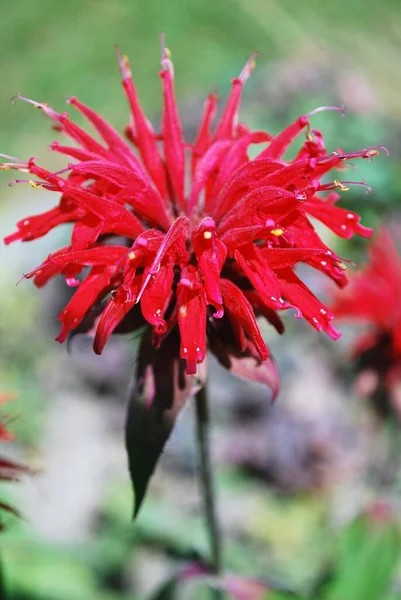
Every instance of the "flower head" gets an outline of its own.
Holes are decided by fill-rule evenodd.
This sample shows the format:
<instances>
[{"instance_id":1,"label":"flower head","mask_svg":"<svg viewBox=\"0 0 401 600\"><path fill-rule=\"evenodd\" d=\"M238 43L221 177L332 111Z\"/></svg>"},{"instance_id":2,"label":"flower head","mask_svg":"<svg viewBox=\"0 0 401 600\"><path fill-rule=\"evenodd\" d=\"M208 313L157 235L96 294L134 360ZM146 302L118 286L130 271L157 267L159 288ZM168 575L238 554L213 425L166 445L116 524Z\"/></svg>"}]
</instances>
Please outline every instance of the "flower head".
<instances>
[{"instance_id":1,"label":"flower head","mask_svg":"<svg viewBox=\"0 0 401 600\"><path fill-rule=\"evenodd\" d=\"M118 55L125 93L131 113L125 139L99 115L75 97L67 99L70 106L79 111L96 131L101 142L75 123L67 113L58 113L46 104L17 97L38 107L73 144L52 143L50 149L71 159L63 170L54 173L36 164L34 159L25 162L12 159L0 167L29 173L27 179L17 180L56 194L58 198L54 209L22 220L4 242L35 240L61 224L72 223L70 245L49 255L43 263L26 275L40 288L56 275L64 276L68 285L78 289L60 314L61 330L57 338L62 343L73 330L81 327L84 317L96 306L94 350L100 354L112 332L147 324L153 328L153 344L159 348L172 330L180 329L180 357L185 361L187 374L193 374L206 355L206 335L224 363L224 339L241 354L249 353L264 362L270 355L255 318L261 314L280 331L284 331L279 312L294 308L297 319L303 317L318 331L323 330L334 339L340 335L333 325L333 313L319 301L295 273L294 268L301 261L326 274L342 288L347 282L342 260L321 241L309 218L320 220L340 237L371 236L371 230L361 225L359 215L336 206L338 194L350 184L334 178L328 184L326 175L333 170L343 170L348 159L374 157L381 148L366 148L356 152L326 151L322 134L309 125L316 110L343 110L337 107L322 107L302 116L276 135L251 130L237 119L242 90L254 66L254 55L233 81L230 94L218 122L213 126L218 99L212 94L206 100L196 139L191 144L185 143L174 91L174 72L170 53L163 45L160 76L164 96L160 135L156 134L141 108L127 57ZM305 137L294 159L285 158L287 149L301 136ZM263 147L252 161L247 152L252 143Z\"/></svg>"},{"instance_id":2,"label":"flower head","mask_svg":"<svg viewBox=\"0 0 401 600\"><path fill-rule=\"evenodd\" d=\"M357 389L362 396L372 397L385 391L389 397L394 393L394 399L398 405L397 410L401 411L401 406L397 398L401 381L401 261L389 232L383 228L369 248L369 261L361 271L352 277L348 289L340 294L336 294L333 310L338 317L351 319L368 325L369 329L356 342L353 349L353 355L359 372Z\"/></svg>"}]
</instances>

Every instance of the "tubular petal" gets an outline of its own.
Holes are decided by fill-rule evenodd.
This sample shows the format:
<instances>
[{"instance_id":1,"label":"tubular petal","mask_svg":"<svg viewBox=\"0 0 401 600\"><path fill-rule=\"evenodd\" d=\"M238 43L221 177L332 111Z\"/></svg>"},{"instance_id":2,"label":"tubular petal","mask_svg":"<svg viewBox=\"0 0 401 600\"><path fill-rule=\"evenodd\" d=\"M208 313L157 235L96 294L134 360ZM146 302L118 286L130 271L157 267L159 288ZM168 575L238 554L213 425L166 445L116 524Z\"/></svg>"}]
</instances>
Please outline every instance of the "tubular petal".
<instances>
[{"instance_id":1,"label":"tubular petal","mask_svg":"<svg viewBox=\"0 0 401 600\"><path fill-rule=\"evenodd\" d=\"M205 357L206 351L206 304L205 297L200 275L196 268L191 265L189 265L183 269L180 281L177 290L178 322L181 340L180 357L186 361L187 367L186 372L189 374L195 374L197 370L197 363L202 362Z\"/></svg>"},{"instance_id":2,"label":"tubular petal","mask_svg":"<svg viewBox=\"0 0 401 600\"><path fill-rule=\"evenodd\" d=\"M251 305L239 288L230 281L226 279L220 279L220 286L224 302L224 306L233 325L244 329L257 350L261 360L266 360L269 356L269 352L261 335L255 319L254 313Z\"/></svg>"}]
</instances>

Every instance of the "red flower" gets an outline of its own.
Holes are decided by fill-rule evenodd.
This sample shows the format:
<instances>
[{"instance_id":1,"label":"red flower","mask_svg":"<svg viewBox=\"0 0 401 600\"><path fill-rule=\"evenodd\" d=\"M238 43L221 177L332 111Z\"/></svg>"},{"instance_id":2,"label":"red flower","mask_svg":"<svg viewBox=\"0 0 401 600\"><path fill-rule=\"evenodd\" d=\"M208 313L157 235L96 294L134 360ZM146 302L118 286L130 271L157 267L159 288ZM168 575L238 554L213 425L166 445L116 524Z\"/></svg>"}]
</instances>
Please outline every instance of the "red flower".
<instances>
[{"instance_id":1,"label":"red flower","mask_svg":"<svg viewBox=\"0 0 401 600\"><path fill-rule=\"evenodd\" d=\"M0 482L14 481L18 479L21 473L28 472L26 468L5 457L0 456ZM0 443L12 441L13 438L11 434L7 429L0 417ZM0 501L0 509L8 512L17 513L10 505ZM0 405L8 401L10 396L6 394L0 394ZM2 529L2 525L0 521L0 530Z\"/></svg>"},{"instance_id":2,"label":"red flower","mask_svg":"<svg viewBox=\"0 0 401 600\"><path fill-rule=\"evenodd\" d=\"M16 232L7 237L4 242L36 240L61 223L73 223L70 245L52 254L28 275L39 288L55 275L63 275L68 285L78 287L73 298L59 315L61 330L57 340L64 341L96 304L102 307L96 326L94 350L100 353L112 332L147 323L153 328L153 344L158 347L178 324L180 335L180 357L186 361L186 373L193 374L206 355L206 331L214 349L221 348L218 337L233 337L240 353L251 353L264 362L270 355L256 322L256 316L263 315L281 332L284 328L277 312L293 308L317 330L323 330L335 340L339 335L332 323L334 316L293 272L297 263L304 262L330 276L341 288L347 283L341 260L321 241L308 217L318 219L344 239L356 233L368 238L372 231L359 224L359 216L335 205L337 194L320 195L327 190L344 189L347 183L320 183L330 170L343 169L346 161L357 157L370 159L380 151L372 147L348 154L339 149L327 154L321 133L310 128L309 120L315 111L302 116L277 135L251 131L237 120L242 89L255 64L252 56L238 77L233 79L231 92L218 124L211 126L218 102L215 94L207 97L196 140L191 144L185 144L174 92L173 67L168 49L163 49L161 76L163 92L163 109L160 135L155 134L139 103L127 58L119 56L124 88L132 115L126 131L129 144L104 119L74 97L67 102L81 113L98 133L101 143L72 121L66 113L59 114L47 105L30 101L55 122L55 128L74 141L72 147L53 142L51 149L74 160L56 174L36 165L35 160L4 163L2 169L18 169L36 178L25 181L61 196L56 207L40 215L30 216L18 223ZM302 133L307 137L293 160L283 158L290 145ZM264 144L254 161L247 157L250 144ZM343 110L336 107L322 107L318 110Z\"/></svg>"},{"instance_id":3,"label":"red flower","mask_svg":"<svg viewBox=\"0 0 401 600\"><path fill-rule=\"evenodd\" d=\"M353 349L353 354L359 373L357 390L363 395L371 397L375 394L381 394L384 390L391 395L396 391L395 385L401 383L401 261L389 232L383 228L369 248L369 261L361 271L353 276L348 289L335 297L334 311L338 317L349 318L369 325L369 331L362 335L356 342ZM401 404L397 410L401 411Z\"/></svg>"}]
</instances>

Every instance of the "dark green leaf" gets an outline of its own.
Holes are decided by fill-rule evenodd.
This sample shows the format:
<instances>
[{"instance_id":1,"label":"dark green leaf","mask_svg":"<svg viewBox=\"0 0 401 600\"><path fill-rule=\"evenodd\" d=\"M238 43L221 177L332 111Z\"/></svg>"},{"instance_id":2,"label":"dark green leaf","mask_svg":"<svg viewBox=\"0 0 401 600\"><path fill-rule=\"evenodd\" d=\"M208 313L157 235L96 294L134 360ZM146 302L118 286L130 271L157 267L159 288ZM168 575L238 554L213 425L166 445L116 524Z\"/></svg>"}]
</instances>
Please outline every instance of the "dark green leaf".
<instances>
[{"instance_id":1,"label":"dark green leaf","mask_svg":"<svg viewBox=\"0 0 401 600\"><path fill-rule=\"evenodd\" d=\"M151 336L146 334L143 339L139 350L136 375L136 382L130 398L126 426L126 443L130 473L135 495L134 518L136 517L143 501L150 478L161 455L166 442L172 430L179 412L188 396L196 392L200 385L200 380L195 376L186 376L184 361L179 359L179 342L178 335L173 332L163 342L158 350L152 345Z\"/></svg>"}]
</instances>

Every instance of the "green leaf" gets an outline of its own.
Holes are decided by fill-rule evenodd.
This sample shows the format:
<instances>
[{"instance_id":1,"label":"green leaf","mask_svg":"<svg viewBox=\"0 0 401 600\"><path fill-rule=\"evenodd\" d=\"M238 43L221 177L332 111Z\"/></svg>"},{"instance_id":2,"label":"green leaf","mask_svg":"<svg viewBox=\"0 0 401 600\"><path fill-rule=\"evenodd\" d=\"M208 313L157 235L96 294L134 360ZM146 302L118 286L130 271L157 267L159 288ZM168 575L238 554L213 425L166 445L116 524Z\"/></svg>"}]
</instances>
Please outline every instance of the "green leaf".
<instances>
[{"instance_id":1,"label":"green leaf","mask_svg":"<svg viewBox=\"0 0 401 600\"><path fill-rule=\"evenodd\" d=\"M372 514L363 516L354 521L344 533L341 540L337 565L337 572L331 584L324 595L324 600L382 600L385 594L389 590L393 574L401 553L400 535L394 522L389 516L379 517Z\"/></svg>"},{"instance_id":2,"label":"green leaf","mask_svg":"<svg viewBox=\"0 0 401 600\"><path fill-rule=\"evenodd\" d=\"M197 376L187 376L184 371L185 367L184 361L179 359L179 336L172 332L157 350L153 345L151 336L146 334L142 341L139 351L136 376L136 383L130 398L126 426L126 446L128 454L129 469L135 496L134 511L134 519L138 513L146 493L147 486L173 428L178 414L188 397L196 392L202 384Z\"/></svg>"}]
</instances>

